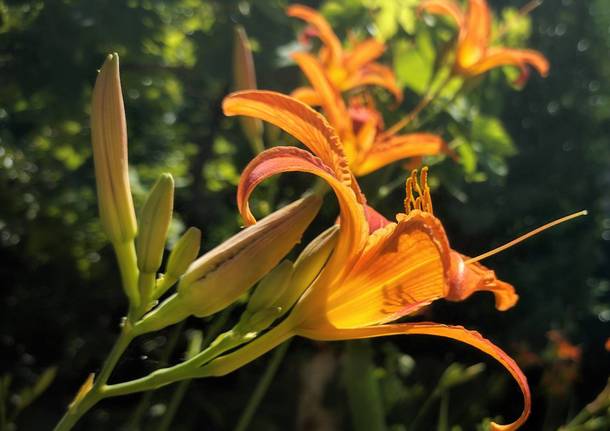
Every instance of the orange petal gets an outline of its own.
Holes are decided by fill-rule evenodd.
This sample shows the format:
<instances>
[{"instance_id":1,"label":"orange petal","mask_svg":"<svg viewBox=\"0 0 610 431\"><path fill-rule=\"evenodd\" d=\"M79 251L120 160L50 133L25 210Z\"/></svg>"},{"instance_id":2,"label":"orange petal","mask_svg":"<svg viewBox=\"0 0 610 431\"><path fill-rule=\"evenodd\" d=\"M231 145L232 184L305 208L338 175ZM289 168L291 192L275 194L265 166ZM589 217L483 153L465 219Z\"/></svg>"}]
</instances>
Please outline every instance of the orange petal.
<instances>
[{"instance_id":1,"label":"orange petal","mask_svg":"<svg viewBox=\"0 0 610 431\"><path fill-rule=\"evenodd\" d=\"M351 51L345 56L344 67L350 72L356 71L359 69L375 60L382 55L386 48L383 43L373 38L369 38L355 45Z\"/></svg>"},{"instance_id":2,"label":"orange petal","mask_svg":"<svg viewBox=\"0 0 610 431\"><path fill-rule=\"evenodd\" d=\"M394 136L383 141L374 143L370 150L354 170L356 175L364 175L374 171L390 163L404 158L439 154L446 145L440 136L428 133L415 133L404 135Z\"/></svg>"},{"instance_id":3,"label":"orange petal","mask_svg":"<svg viewBox=\"0 0 610 431\"><path fill-rule=\"evenodd\" d=\"M427 213L415 211L410 215L396 224L392 223L378 230L370 236L364 251L353 265L347 276L329 290L327 294L325 316L332 326L342 328L353 328L393 321L418 309L446 295L446 277L450 267L449 246L442 226L438 219ZM314 316L320 312L312 311L310 315Z\"/></svg>"},{"instance_id":4,"label":"orange petal","mask_svg":"<svg viewBox=\"0 0 610 431\"><path fill-rule=\"evenodd\" d=\"M513 286L498 279L493 271L478 263L465 263L469 258L453 251L451 253L451 270L449 274L449 291L445 299L452 301L461 301L478 291L489 291L493 293L495 297L495 305L498 310L504 311L514 306L520 297L516 294Z\"/></svg>"},{"instance_id":5,"label":"orange petal","mask_svg":"<svg viewBox=\"0 0 610 431\"><path fill-rule=\"evenodd\" d=\"M342 56L342 50L341 43L325 18L315 10L306 6L297 4L289 6L286 10L287 15L301 19L305 21L317 30L319 38L328 50L328 57L331 64L339 64Z\"/></svg>"},{"instance_id":6,"label":"orange petal","mask_svg":"<svg viewBox=\"0 0 610 431\"><path fill-rule=\"evenodd\" d=\"M482 60L468 68L467 72L472 75L477 75L485 72L493 68L503 66L513 66L523 68L528 64L533 67L544 77L548 76L549 66L548 60L539 52L532 50L522 50L506 48L491 48Z\"/></svg>"},{"instance_id":7,"label":"orange petal","mask_svg":"<svg viewBox=\"0 0 610 431\"><path fill-rule=\"evenodd\" d=\"M231 94L224 99L223 104L224 113L229 116L242 115L253 117L269 122L285 131L308 147L312 152L323 160L324 164L331 168L337 178L349 185L351 181L351 174L344 156L342 147L337 136L324 117L311 108L297 100L283 94L267 91L244 91Z\"/></svg>"},{"instance_id":8,"label":"orange petal","mask_svg":"<svg viewBox=\"0 0 610 431\"><path fill-rule=\"evenodd\" d=\"M459 69L466 69L478 62L484 57L490 42L491 26L491 13L485 0L469 0L469 2L463 26L461 28L458 43L456 60Z\"/></svg>"},{"instance_id":9,"label":"orange petal","mask_svg":"<svg viewBox=\"0 0 610 431\"><path fill-rule=\"evenodd\" d=\"M530 413L531 407L531 396L526 377L512 358L502 350L477 332L466 329L460 326L450 326L429 322L413 323L375 326L351 329L340 329L329 327L323 330L319 329L311 331L297 329L297 334L306 337L319 340L338 340L367 338L391 335L431 335L449 338L468 344L486 353L502 364L509 372L519 385L524 399L524 408L519 418L515 421L506 425L497 424L492 422L491 427L493 431L512 431L518 429L526 420Z\"/></svg>"},{"instance_id":10,"label":"orange petal","mask_svg":"<svg viewBox=\"0 0 610 431\"><path fill-rule=\"evenodd\" d=\"M376 63L370 63L358 71L354 72L344 80L340 90L347 91L361 86L370 85L380 86L391 92L399 103L403 100L403 96L402 91L398 85L394 74L391 69L383 65Z\"/></svg>"},{"instance_id":11,"label":"orange petal","mask_svg":"<svg viewBox=\"0 0 610 431\"><path fill-rule=\"evenodd\" d=\"M299 87L291 92L290 96L310 106L317 106L321 105L321 100L318 94L313 88L309 87Z\"/></svg>"},{"instance_id":12,"label":"orange petal","mask_svg":"<svg viewBox=\"0 0 610 431\"><path fill-rule=\"evenodd\" d=\"M293 147L274 147L261 153L250 162L243 171L238 186L237 197L239 210L247 225L253 224L255 220L249 208L248 201L250 194L259 183L273 175L284 172L293 172L297 171L311 173L324 179L335 192L340 205L341 227L335 250L327 266L328 271L336 277L350 267L345 264L353 255L357 255L364 246L368 233L368 227L364 215L363 207L358 201L354 192L350 187L336 177L332 169L326 165L321 159L304 150Z\"/></svg>"},{"instance_id":13,"label":"orange petal","mask_svg":"<svg viewBox=\"0 0 610 431\"><path fill-rule=\"evenodd\" d=\"M331 84L322 66L315 57L306 53L294 53L293 58L299 66L320 98L321 105L330 123L335 129L342 139L349 138L352 132L352 124L344 102L340 94Z\"/></svg>"},{"instance_id":14,"label":"orange petal","mask_svg":"<svg viewBox=\"0 0 610 431\"><path fill-rule=\"evenodd\" d=\"M363 123L354 139L353 147L351 157L346 148L347 157L350 162L350 166L355 175L359 175L359 167L366 159L371 148L374 144L378 130L377 126L379 121L376 118L372 117Z\"/></svg>"},{"instance_id":15,"label":"orange petal","mask_svg":"<svg viewBox=\"0 0 610 431\"><path fill-rule=\"evenodd\" d=\"M418 9L419 11L424 10L430 14L434 14L450 16L456 23L460 27L462 27L464 19L464 16L459 4L452 0L424 0L420 5Z\"/></svg>"}]
</instances>

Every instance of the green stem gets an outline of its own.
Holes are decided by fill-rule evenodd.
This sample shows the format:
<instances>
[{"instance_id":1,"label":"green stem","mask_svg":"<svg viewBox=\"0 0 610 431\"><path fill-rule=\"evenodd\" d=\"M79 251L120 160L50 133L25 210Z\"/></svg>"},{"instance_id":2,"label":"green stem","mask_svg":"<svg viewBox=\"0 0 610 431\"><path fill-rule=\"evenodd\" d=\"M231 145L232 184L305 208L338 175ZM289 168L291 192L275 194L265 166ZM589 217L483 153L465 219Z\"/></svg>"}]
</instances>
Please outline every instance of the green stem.
<instances>
[{"instance_id":1,"label":"green stem","mask_svg":"<svg viewBox=\"0 0 610 431\"><path fill-rule=\"evenodd\" d=\"M103 393L105 397L119 396L159 388L178 381L194 378L225 375L250 362L281 344L292 336L292 325L286 320L262 336L234 352L224 356L215 358L227 350L229 344L221 342L212 344L209 348L192 358L172 367L157 370L146 376L131 381L105 386ZM237 347L234 345L228 348Z\"/></svg>"},{"instance_id":2,"label":"green stem","mask_svg":"<svg viewBox=\"0 0 610 431\"><path fill-rule=\"evenodd\" d=\"M266 393L287 351L291 341L289 340L278 347L270 360L264 373L259 381L246 406L235 428L235 431L245 431L247 430L253 416Z\"/></svg>"},{"instance_id":3,"label":"green stem","mask_svg":"<svg viewBox=\"0 0 610 431\"><path fill-rule=\"evenodd\" d=\"M350 408L353 429L357 431L381 431L386 430L385 415L378 381L374 374L373 352L371 347L370 340L356 340L346 342L345 362L343 368L343 380L346 387L348 403Z\"/></svg>"},{"instance_id":4,"label":"green stem","mask_svg":"<svg viewBox=\"0 0 610 431\"><path fill-rule=\"evenodd\" d=\"M169 430L174 417L191 383L191 379L184 380L179 382L173 394L169 404L167 410L161 419L158 428L157 426L157 431L165 431Z\"/></svg>"},{"instance_id":5,"label":"green stem","mask_svg":"<svg viewBox=\"0 0 610 431\"><path fill-rule=\"evenodd\" d=\"M191 379L187 379L178 384L172 396L167 410L161 419L158 429L158 431L168 430L189 386L190 386ZM212 323L208 331L201 344L207 347L213 339L217 337L228 320L231 311L231 307L224 310ZM147 392L148 394L153 392Z\"/></svg>"},{"instance_id":6,"label":"green stem","mask_svg":"<svg viewBox=\"0 0 610 431\"><path fill-rule=\"evenodd\" d=\"M130 420L126 423L126 429L131 430L136 430L140 429L140 422L152 399L154 392L152 391L147 391L142 397ZM183 321L174 327L166 345L159 359L159 364L162 366L167 366L171 354L174 350L179 337L185 325L185 321Z\"/></svg>"},{"instance_id":7,"label":"green stem","mask_svg":"<svg viewBox=\"0 0 610 431\"><path fill-rule=\"evenodd\" d=\"M380 136L381 139L389 138L397 133L416 119L421 112L436 98L454 77L451 71L438 86L432 91L432 87L429 89L415 107L404 117L399 121L383 132Z\"/></svg>"},{"instance_id":8,"label":"green stem","mask_svg":"<svg viewBox=\"0 0 610 431\"><path fill-rule=\"evenodd\" d=\"M444 391L441 396L441 399L439 409L439 417L438 422L437 431L449 431L449 421L448 417L449 411L449 391Z\"/></svg>"},{"instance_id":9,"label":"green stem","mask_svg":"<svg viewBox=\"0 0 610 431\"><path fill-rule=\"evenodd\" d=\"M151 308L151 303L153 295L155 285L156 277L156 273L140 272L138 279L138 290L140 294L140 304L139 308L137 312L137 317L140 317Z\"/></svg>"},{"instance_id":10,"label":"green stem","mask_svg":"<svg viewBox=\"0 0 610 431\"><path fill-rule=\"evenodd\" d=\"M68 410L56 426L54 431L68 431L76 424L81 417L99 401L105 397L105 390L107 381L115 367L117 363L129 344L134 339L134 334L130 323L127 321L122 330L111 351L107 357L97 378L93 386L82 398L78 398L69 406Z\"/></svg>"},{"instance_id":11,"label":"green stem","mask_svg":"<svg viewBox=\"0 0 610 431\"><path fill-rule=\"evenodd\" d=\"M199 369L196 374L197 377L223 376L237 369L254 360L278 346L289 339L294 335L293 330L293 322L288 318L282 322L277 326L258 338L236 351L218 358L212 361Z\"/></svg>"},{"instance_id":12,"label":"green stem","mask_svg":"<svg viewBox=\"0 0 610 431\"><path fill-rule=\"evenodd\" d=\"M415 417L410 426L409 431L414 431L418 428L421 421L425 416L435 400L437 399L439 394L436 388L427 398L424 403L415 416Z\"/></svg>"},{"instance_id":13,"label":"green stem","mask_svg":"<svg viewBox=\"0 0 610 431\"><path fill-rule=\"evenodd\" d=\"M138 289L138 273L135 246L133 241L129 241L124 243L117 243L113 244L121 275L122 285L125 292L129 300L131 309L140 306L140 295Z\"/></svg>"}]
</instances>

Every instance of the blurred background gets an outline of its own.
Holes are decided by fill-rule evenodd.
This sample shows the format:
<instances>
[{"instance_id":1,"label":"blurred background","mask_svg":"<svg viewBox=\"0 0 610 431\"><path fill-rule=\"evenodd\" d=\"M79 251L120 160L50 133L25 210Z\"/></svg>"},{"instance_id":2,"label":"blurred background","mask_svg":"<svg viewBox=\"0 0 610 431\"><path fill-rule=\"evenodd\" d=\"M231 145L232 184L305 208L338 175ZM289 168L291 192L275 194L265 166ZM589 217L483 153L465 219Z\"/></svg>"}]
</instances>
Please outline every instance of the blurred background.
<instances>
[{"instance_id":1,"label":"blurred background","mask_svg":"<svg viewBox=\"0 0 610 431\"><path fill-rule=\"evenodd\" d=\"M132 188L138 205L160 172L171 171L177 183L176 216L171 235L174 241L187 225L202 228L206 251L239 230L241 223L234 202L239 173L253 155L235 119L224 118L219 103L233 87L231 57L234 25L242 24L251 39L259 87L288 93L305 80L289 58L304 24L283 14L288 1L130 0L122 3L108 0L2 0L0 6L0 424L5 430L51 429L88 373L97 370L112 344L126 306L112 252L98 222L89 125L90 97L97 70L108 52L119 52L128 126ZM517 0L489 0L496 15L516 22L508 30L507 42L540 50L550 59L551 73L545 80L533 73L523 90L513 88L511 71L498 69L483 78L467 93L430 109L435 117L425 126L454 144L461 160L430 158L435 211L444 224L453 247L468 255L478 255L554 218L585 208L590 215L554 229L485 261L501 278L515 286L521 298L516 307L502 314L494 309L492 295L480 293L461 303L439 302L425 312L425 318L479 330L515 358L527 374L533 394L533 413L524 430L556 430L567 424L605 388L610 371L610 353L603 347L610 334L610 10L608 0L547 0L526 18L514 15L523 3ZM485 418L513 419L522 408L519 390L500 366L466 345L429 337L393 337L370 342L322 343L294 339L248 429L259 430L370 430L367 420L380 430L485 430ZM176 403L176 387L104 401L81 421L77 429L234 430L272 353L226 377L192 382ZM340 0L306 3L321 10L340 36L373 34L388 42L383 62L393 66L406 95L400 107L384 112L390 124L415 106L445 33L455 31L443 22L416 17L417 0ZM111 382L133 378L183 358L189 331L202 330L205 336L232 326L243 308L239 305L210 320L190 318L185 324L136 340L123 358ZM407 172L398 162L360 181L370 201L389 219L401 209ZM262 215L298 197L313 181L307 175L289 174L264 184L253 203L257 213ZM309 240L335 219L337 206L332 196L306 235ZM581 429L610 430L608 404ZM267 146L291 141L269 129L264 137ZM379 106L392 106L390 95L378 91Z\"/></svg>"}]
</instances>

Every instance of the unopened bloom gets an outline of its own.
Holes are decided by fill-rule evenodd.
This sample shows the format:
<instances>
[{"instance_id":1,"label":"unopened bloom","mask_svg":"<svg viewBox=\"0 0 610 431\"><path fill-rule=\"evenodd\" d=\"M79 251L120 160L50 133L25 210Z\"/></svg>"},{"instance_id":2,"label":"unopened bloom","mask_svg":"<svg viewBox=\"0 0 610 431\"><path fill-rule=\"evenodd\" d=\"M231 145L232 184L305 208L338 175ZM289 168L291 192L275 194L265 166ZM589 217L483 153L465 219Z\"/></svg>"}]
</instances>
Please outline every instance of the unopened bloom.
<instances>
[{"instance_id":1,"label":"unopened bloom","mask_svg":"<svg viewBox=\"0 0 610 431\"><path fill-rule=\"evenodd\" d=\"M396 83L396 79L391 69L374 61L386 51L384 44L372 38L354 44L353 48L344 50L339 39L323 16L309 7L297 4L289 6L286 11L288 16L299 18L307 22L314 35L318 36L323 45L318 57L329 77L334 87L341 91L347 91L361 86L370 85L380 86L391 92L398 101L402 101L402 92ZM312 105L320 104L319 96L311 87L302 87L294 91L294 96Z\"/></svg>"},{"instance_id":2,"label":"unopened bloom","mask_svg":"<svg viewBox=\"0 0 610 431\"><path fill-rule=\"evenodd\" d=\"M155 274L161 264L168 231L172 219L174 190L174 181L170 174L165 173L161 175L151 190L141 210L139 220L139 233L136 239L136 248L138 268L141 272Z\"/></svg>"},{"instance_id":3,"label":"unopened bloom","mask_svg":"<svg viewBox=\"0 0 610 431\"><path fill-rule=\"evenodd\" d=\"M108 55L98 75L93 92L91 116L91 124L92 140L99 209L102 226L105 232L113 244L121 244L132 240L136 236L137 228L135 213L131 193L128 174L127 135L126 121L119 72L119 59L117 53Z\"/></svg>"},{"instance_id":4,"label":"unopened bloom","mask_svg":"<svg viewBox=\"0 0 610 431\"><path fill-rule=\"evenodd\" d=\"M521 77L518 81L522 81L528 76L527 65L532 65L543 77L548 74L549 65L547 60L539 51L491 46L492 38L491 32L492 16L486 0L468 0L468 6L465 12L455 0L424 0L419 7L429 13L449 16L455 21L459 28L454 70L459 74L470 77L479 75L491 69L502 66L517 66L521 71Z\"/></svg>"},{"instance_id":5,"label":"unopened bloom","mask_svg":"<svg viewBox=\"0 0 610 431\"><path fill-rule=\"evenodd\" d=\"M315 195L310 195L284 207L267 216L255 225L246 228L193 262L179 281L177 292L145 317L138 329L144 332L160 329L180 321L190 315L201 317L209 316L225 308L235 301L279 263L282 258L299 242L303 233L317 213L321 205L321 198Z\"/></svg>"},{"instance_id":6,"label":"unopened bloom","mask_svg":"<svg viewBox=\"0 0 610 431\"><path fill-rule=\"evenodd\" d=\"M288 312L320 273L328 260L336 244L338 230L338 226L333 226L322 233L307 245L294 263L286 260L279 265L264 277L256 288L249 301L242 319L247 326L259 325L254 330L259 331L266 328L277 319Z\"/></svg>"},{"instance_id":7,"label":"unopened bloom","mask_svg":"<svg viewBox=\"0 0 610 431\"><path fill-rule=\"evenodd\" d=\"M179 239L170 253L165 273L165 275L177 279L184 274L184 273L196 258L200 250L201 238L201 230L192 226Z\"/></svg>"},{"instance_id":8,"label":"unopened bloom","mask_svg":"<svg viewBox=\"0 0 610 431\"><path fill-rule=\"evenodd\" d=\"M495 358L510 372L521 388L525 405L521 416L509 426L491 424L495 430L514 430L528 418L530 407L530 394L526 379L516 363L505 353L478 333L459 326L448 326L432 322L391 324L395 320L410 314L434 301L451 295L451 282L455 277L455 261L441 222L432 213L432 204L425 180L408 183L405 212L397 215L396 221L371 232L366 215L371 214L344 157L339 139L322 116L297 100L280 94L267 92L261 100L255 97L257 93L237 93L225 99L224 108L227 115L248 114L273 123L305 144L313 153L293 147L275 147L260 154L243 171L238 191L238 202L241 214L249 225L255 222L248 206L249 193L264 179L281 172L298 171L311 173L324 179L336 194L340 208L340 228L335 249L323 270L304 293L286 319L273 329L236 352L217 359L204 366L201 375L223 375L239 367L295 335L321 340L343 340L401 334L426 334L450 338L470 344ZM476 272L463 279L475 286L479 285ZM260 109L261 105L268 105L268 109ZM466 271L471 267L465 261Z\"/></svg>"},{"instance_id":9,"label":"unopened bloom","mask_svg":"<svg viewBox=\"0 0 610 431\"><path fill-rule=\"evenodd\" d=\"M250 42L243 26L235 26L234 31L233 60L233 77L235 90L253 90L257 88L256 75ZM262 122L256 118L240 118L240 124L244 134L256 153L263 149L262 135L263 129Z\"/></svg>"}]
</instances>

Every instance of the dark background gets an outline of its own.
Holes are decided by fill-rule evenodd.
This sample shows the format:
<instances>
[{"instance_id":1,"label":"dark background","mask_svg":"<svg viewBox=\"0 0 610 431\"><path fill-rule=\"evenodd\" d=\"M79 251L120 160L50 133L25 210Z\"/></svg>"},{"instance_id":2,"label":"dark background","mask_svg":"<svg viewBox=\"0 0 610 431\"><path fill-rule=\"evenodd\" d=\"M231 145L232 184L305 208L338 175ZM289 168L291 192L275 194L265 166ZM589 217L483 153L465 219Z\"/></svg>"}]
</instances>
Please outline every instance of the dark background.
<instances>
[{"instance_id":1,"label":"dark background","mask_svg":"<svg viewBox=\"0 0 610 431\"><path fill-rule=\"evenodd\" d=\"M119 52L129 133L132 186L137 204L160 172L170 171L178 183L173 240L186 225L201 227L206 251L238 230L240 224L233 198L239 174L252 155L235 121L222 116L218 104L231 88L231 49L234 23L243 24L254 43L259 88L289 92L303 81L296 67L285 64L282 47L294 42L301 23L284 16L285 1L168 1L0 0L0 358L6 429L51 429L88 373L98 369L115 337L125 305L112 252L98 225L88 123L91 91L97 70L108 52ZM504 314L494 310L491 295L478 294L462 303L436 303L425 317L478 330L517 359L528 376L533 394L533 412L525 430L554 430L565 424L603 389L610 371L610 354L603 348L610 331L610 9L606 0L548 0L533 12L529 46L541 51L551 60L551 75L544 80L534 74L521 92L511 88L501 70L488 74L464 100L481 115L500 120L511 140L510 151L478 140L471 121L442 110L429 127L450 139L457 137L446 125L457 125L475 156L475 167L433 159L432 173L440 184L433 192L435 211L444 224L454 248L474 256L554 218L585 208L591 213L485 261L503 279L515 285L521 298L517 306ZM521 410L520 394L503 369L478 352L454 342L423 337L396 337L351 345L368 362L374 384L380 389L388 429L406 430L425 404L417 429L475 429L485 417L513 418ZM352 383L343 343L319 344L301 339L294 341L252 423L251 429L353 429L347 394ZM170 429L232 429L269 358L265 357L225 378L192 382ZM117 368L114 380L137 377L162 365L164 354L174 363L183 355L187 329L209 330L210 322L191 318L178 331L170 329L135 341ZM80 422L79 429L116 429L132 420L137 405L142 408L141 426L154 430L175 388L159 390L145 404L138 395L104 401ZM388 217L401 210L405 172L398 164L360 181L370 200ZM389 7L387 1L352 1L324 3L341 36L349 28L365 29ZM310 176L286 175L264 187L255 203L260 213L292 200L312 182ZM486 369L443 393L444 406L432 394L447 367L455 362L468 366L482 361ZM53 366L58 374L40 396L11 419L36 381ZM580 359L565 359L547 333L554 329L583 351ZM306 236L310 238L334 220L336 205L331 198ZM417 96L406 87L404 104L387 115L397 118L416 104ZM415 36L400 27L387 41L391 47ZM521 2L493 0L492 9L522 6ZM226 328L239 316L240 306L231 310ZM449 428L437 424L446 407ZM610 426L607 414L597 430Z\"/></svg>"}]
</instances>

